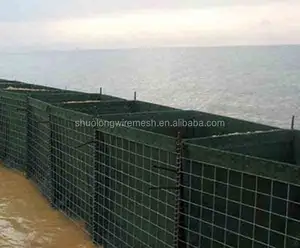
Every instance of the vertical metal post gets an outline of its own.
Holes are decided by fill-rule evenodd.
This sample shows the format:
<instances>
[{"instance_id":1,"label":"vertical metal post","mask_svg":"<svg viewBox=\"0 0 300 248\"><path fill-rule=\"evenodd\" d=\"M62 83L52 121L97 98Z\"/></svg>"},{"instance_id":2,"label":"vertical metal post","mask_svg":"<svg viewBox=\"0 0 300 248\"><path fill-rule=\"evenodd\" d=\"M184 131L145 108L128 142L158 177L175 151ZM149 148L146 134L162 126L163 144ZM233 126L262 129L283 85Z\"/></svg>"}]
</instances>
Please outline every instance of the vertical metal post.
<instances>
[{"instance_id":1,"label":"vertical metal post","mask_svg":"<svg viewBox=\"0 0 300 248\"><path fill-rule=\"evenodd\" d=\"M137 94L135 90L134 95L134 100L135 102L137 98Z\"/></svg>"},{"instance_id":2,"label":"vertical metal post","mask_svg":"<svg viewBox=\"0 0 300 248\"><path fill-rule=\"evenodd\" d=\"M100 87L100 95L102 95L102 87Z\"/></svg>"},{"instance_id":3,"label":"vertical metal post","mask_svg":"<svg viewBox=\"0 0 300 248\"><path fill-rule=\"evenodd\" d=\"M291 129L294 130L294 128L295 116L293 114L291 124Z\"/></svg>"},{"instance_id":4,"label":"vertical metal post","mask_svg":"<svg viewBox=\"0 0 300 248\"><path fill-rule=\"evenodd\" d=\"M182 186L183 182L182 165L183 149L183 145L182 138L180 133L179 131L177 136L176 143L176 185L177 191L176 202L175 223L175 233L174 248L182 248L186 246L184 242L183 223L183 201L182 203L183 195L183 188Z\"/></svg>"}]
</instances>

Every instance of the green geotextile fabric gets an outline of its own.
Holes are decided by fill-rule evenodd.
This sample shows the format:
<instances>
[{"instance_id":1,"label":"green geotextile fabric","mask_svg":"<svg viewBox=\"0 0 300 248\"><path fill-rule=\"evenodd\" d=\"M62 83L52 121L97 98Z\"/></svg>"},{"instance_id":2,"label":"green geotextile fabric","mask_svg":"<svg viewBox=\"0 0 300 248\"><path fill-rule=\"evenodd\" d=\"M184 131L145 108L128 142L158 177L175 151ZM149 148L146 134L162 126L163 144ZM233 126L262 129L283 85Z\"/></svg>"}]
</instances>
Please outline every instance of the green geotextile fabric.
<instances>
[{"instance_id":1,"label":"green geotextile fabric","mask_svg":"<svg viewBox=\"0 0 300 248\"><path fill-rule=\"evenodd\" d=\"M85 221L86 229L96 243L113 248L149 247L153 248L194 247L224 247L267 248L298 247L300 239L300 187L299 182L300 174L299 163L300 134L298 130L286 130L218 115L195 111L185 111L140 101L130 101L112 96L50 89L46 87L0 80L0 137L0 157L6 166L24 172L28 179L32 180L53 207L62 211L72 219ZM169 121L171 125L154 126L86 125L90 122L106 121L115 123L119 121ZM214 121L223 121L226 125L211 127L172 126L173 122L178 120L203 122ZM46 91L24 91L12 92L6 89L10 85L18 85L28 89L46 89ZM183 139L177 139L178 131Z\"/></svg>"}]
</instances>

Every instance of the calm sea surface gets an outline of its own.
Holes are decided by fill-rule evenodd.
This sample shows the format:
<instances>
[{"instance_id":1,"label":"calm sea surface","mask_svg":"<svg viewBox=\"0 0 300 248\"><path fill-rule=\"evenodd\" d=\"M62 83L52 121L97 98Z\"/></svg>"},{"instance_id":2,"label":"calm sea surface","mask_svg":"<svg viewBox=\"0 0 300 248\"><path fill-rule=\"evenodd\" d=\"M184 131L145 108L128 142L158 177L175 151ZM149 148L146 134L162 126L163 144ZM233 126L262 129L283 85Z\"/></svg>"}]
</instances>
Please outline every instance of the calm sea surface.
<instances>
[{"instance_id":1,"label":"calm sea surface","mask_svg":"<svg viewBox=\"0 0 300 248\"><path fill-rule=\"evenodd\" d=\"M120 96L129 99L133 99L133 92L137 91L138 99L188 109L195 109L264 123L289 128L292 115L296 115L296 126L300 128L300 46L276 46L272 47L243 47L221 48L172 48L150 49L79 51L65 52L43 52L12 54L4 53L0 54L0 78L16 79L22 81L90 92L99 92L99 87L103 87L104 93Z\"/></svg>"}]
</instances>

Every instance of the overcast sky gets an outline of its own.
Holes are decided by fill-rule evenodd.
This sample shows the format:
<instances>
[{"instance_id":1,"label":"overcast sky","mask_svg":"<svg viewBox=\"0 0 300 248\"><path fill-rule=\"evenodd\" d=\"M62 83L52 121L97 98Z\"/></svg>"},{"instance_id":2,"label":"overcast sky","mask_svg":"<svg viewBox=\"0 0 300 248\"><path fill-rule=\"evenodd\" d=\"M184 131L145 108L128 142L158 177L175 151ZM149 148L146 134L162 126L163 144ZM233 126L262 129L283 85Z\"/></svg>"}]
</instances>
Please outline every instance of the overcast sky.
<instances>
[{"instance_id":1,"label":"overcast sky","mask_svg":"<svg viewBox=\"0 0 300 248\"><path fill-rule=\"evenodd\" d=\"M198 0L111 0L105 1L97 0L0 0L0 50L25 48L30 49L67 49L116 48L160 46L206 46L241 45L288 44L300 44L300 0Z\"/></svg>"}]
</instances>

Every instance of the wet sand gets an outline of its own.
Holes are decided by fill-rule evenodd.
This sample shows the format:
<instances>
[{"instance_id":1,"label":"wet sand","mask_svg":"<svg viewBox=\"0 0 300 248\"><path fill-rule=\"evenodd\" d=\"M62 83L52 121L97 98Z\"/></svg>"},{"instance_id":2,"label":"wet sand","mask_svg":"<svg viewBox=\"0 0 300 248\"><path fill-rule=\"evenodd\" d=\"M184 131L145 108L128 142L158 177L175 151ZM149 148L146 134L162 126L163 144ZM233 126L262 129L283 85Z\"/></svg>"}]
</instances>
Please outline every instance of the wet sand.
<instances>
[{"instance_id":1,"label":"wet sand","mask_svg":"<svg viewBox=\"0 0 300 248\"><path fill-rule=\"evenodd\" d=\"M9 170L5 168L0 163L0 247L3 248L95 248L88 235L70 220L69 220L61 213L52 209L36 188L20 173Z\"/></svg>"}]
</instances>

